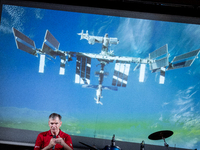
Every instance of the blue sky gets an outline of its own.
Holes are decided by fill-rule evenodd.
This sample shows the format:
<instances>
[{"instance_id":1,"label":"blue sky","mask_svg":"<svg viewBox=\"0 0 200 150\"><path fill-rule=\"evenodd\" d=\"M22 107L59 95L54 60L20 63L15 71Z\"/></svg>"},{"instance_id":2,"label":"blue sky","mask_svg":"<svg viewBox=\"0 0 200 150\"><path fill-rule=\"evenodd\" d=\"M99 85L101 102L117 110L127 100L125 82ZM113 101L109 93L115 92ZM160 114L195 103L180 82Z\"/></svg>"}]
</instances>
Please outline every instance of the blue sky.
<instances>
[{"instance_id":1,"label":"blue sky","mask_svg":"<svg viewBox=\"0 0 200 150\"><path fill-rule=\"evenodd\" d=\"M101 48L101 44L89 45L86 40L81 40L77 33L88 30L90 35L104 36L106 32L111 37L117 37L120 41L118 45L113 45L109 48L114 51L114 55L147 58L149 53L168 43L170 62L174 56L188 52L200 48L199 42L200 36L200 25L146 20L139 19L87 14L78 13L63 11L57 11L4 5L1 18L0 33L1 38L0 65L1 98L0 105L1 109L0 114L2 117L0 126L5 126L6 123L11 120L26 124L32 121L40 115L40 123L41 127L36 123L31 126L38 126L38 128L30 127L30 130L34 130L43 131L46 122L44 119L52 112L57 112L64 116L64 121L63 130L74 135L86 136L104 138L110 139L112 134L116 134L116 139L133 142L140 142L144 139L147 144L163 145L163 141L154 141L148 140L148 135L154 132L167 129L174 131L174 135L167 139L168 145L186 148L199 148L200 131L199 126L200 122L199 107L199 79L200 70L199 65L200 61L197 58L191 67L166 72L166 78L164 86L158 83L159 73L151 73L148 66L146 67L145 80L144 84L139 82L139 70L133 71L135 64L131 64L128 80L127 88L118 88L118 91L109 91L103 90L102 106L95 103L94 98L96 94L96 90L82 88L80 84L75 84L75 58L66 65L66 72L64 76L59 75L60 58L50 61L46 59L44 74L38 73L39 65L39 59L22 51L17 49L12 32L12 26L34 40L37 48L41 48L46 30L48 29L60 43L60 50L67 51L100 53ZM109 77L104 79L104 85L111 86L114 67L114 63L109 63L104 70L109 72ZM98 84L98 78L94 76L94 71L99 71L100 67L96 67L98 60L92 60L91 80L91 84ZM9 127L19 128L9 124Z\"/></svg>"}]
</instances>

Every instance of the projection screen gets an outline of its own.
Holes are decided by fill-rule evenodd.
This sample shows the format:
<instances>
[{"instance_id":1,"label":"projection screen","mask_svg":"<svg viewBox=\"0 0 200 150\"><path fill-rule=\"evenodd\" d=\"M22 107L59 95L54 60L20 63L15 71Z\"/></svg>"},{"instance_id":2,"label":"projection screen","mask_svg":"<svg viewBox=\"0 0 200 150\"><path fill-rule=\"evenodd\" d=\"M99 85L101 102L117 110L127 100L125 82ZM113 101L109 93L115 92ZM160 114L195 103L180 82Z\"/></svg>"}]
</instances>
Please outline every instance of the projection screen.
<instances>
[{"instance_id":1,"label":"projection screen","mask_svg":"<svg viewBox=\"0 0 200 150\"><path fill-rule=\"evenodd\" d=\"M0 43L1 47L0 54L0 127L41 132L48 130L48 117L50 113L55 112L61 114L63 118L61 129L70 135L103 139L110 139L115 133L116 140L139 143L144 140L146 144L163 145L163 140L152 140L147 137L154 132L165 130L173 131L173 135L166 139L167 143L172 147L177 147L189 149L200 149L200 118L199 105L200 90L200 72L198 55L200 47L199 41L200 37L200 25L185 17L180 22L176 21L177 16L164 17L160 14L150 14L139 12L114 10L76 6L60 5L56 4L53 6L49 4L41 5L37 3L31 3L20 5L14 2L10 4L2 4L0 31L1 38ZM20 32L35 42L35 47L19 37ZM107 35L110 41L106 50L103 45L103 41ZM44 73L39 72L40 61L44 62ZM51 39L45 38L45 33L49 33L57 40ZM30 54L27 47L37 55ZM143 69L143 80L139 80L141 74ZM60 67L63 69L59 75Z\"/></svg>"}]
</instances>

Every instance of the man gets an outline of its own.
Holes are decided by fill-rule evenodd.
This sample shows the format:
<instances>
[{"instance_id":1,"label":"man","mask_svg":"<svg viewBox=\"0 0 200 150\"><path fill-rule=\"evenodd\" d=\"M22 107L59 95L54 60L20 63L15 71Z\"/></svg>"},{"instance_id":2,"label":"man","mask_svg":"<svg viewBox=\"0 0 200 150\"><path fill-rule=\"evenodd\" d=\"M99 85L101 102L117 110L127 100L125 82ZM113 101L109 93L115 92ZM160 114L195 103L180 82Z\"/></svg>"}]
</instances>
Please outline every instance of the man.
<instances>
[{"instance_id":1,"label":"man","mask_svg":"<svg viewBox=\"0 0 200 150\"><path fill-rule=\"evenodd\" d=\"M67 134L61 131L60 128L62 124L61 120L61 116L59 114L53 113L49 116L49 122L48 122L50 129L49 131L43 132L39 134L36 140L36 141L35 145L34 150L69 150L73 150L73 147L71 137Z\"/></svg>"}]
</instances>

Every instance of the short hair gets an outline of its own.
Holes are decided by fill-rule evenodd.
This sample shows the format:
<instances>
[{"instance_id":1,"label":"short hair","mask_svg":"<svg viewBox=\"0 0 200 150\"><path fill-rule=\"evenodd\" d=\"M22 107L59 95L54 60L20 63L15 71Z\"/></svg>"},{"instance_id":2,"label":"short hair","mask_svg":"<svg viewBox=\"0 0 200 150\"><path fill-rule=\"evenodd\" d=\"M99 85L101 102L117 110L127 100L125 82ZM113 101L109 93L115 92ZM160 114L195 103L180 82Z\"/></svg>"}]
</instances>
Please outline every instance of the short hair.
<instances>
[{"instance_id":1,"label":"short hair","mask_svg":"<svg viewBox=\"0 0 200 150\"><path fill-rule=\"evenodd\" d=\"M60 114L55 113L51 113L53 114L50 114L49 119L52 118L54 120L57 116L61 122L61 118L62 118Z\"/></svg>"}]
</instances>

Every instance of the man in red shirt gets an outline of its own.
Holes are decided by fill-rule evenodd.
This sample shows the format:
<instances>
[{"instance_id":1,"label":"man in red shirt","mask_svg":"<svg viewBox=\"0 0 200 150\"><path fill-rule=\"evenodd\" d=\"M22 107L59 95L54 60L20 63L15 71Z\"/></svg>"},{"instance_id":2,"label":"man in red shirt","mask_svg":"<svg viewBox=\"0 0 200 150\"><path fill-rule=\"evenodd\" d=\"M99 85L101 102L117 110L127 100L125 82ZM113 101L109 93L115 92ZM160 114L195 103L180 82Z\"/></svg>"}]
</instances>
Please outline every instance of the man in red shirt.
<instances>
[{"instance_id":1,"label":"man in red shirt","mask_svg":"<svg viewBox=\"0 0 200 150\"><path fill-rule=\"evenodd\" d=\"M43 132L39 134L36 140L36 141L35 145L34 150L73 150L73 147L71 137L67 134L61 131L60 128L62 124L61 120L61 116L59 114L53 113L49 116L49 122L48 122L50 129L49 131Z\"/></svg>"}]
</instances>

